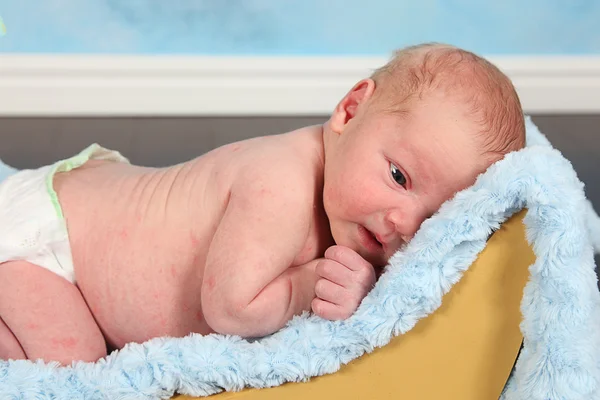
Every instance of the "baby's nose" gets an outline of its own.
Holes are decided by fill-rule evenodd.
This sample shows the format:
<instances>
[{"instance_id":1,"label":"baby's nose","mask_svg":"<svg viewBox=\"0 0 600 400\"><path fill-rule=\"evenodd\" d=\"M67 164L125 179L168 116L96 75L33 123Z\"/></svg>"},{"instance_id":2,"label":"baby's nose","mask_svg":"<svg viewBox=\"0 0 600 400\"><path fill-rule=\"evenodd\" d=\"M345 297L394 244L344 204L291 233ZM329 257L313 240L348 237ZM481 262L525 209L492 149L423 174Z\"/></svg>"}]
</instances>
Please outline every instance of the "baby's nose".
<instances>
[{"instance_id":1,"label":"baby's nose","mask_svg":"<svg viewBox=\"0 0 600 400\"><path fill-rule=\"evenodd\" d=\"M398 210L390 210L386 216L386 220L393 225L395 230L400 236L404 242L408 242L413 237L420 227L423 222L426 218L425 214L417 212L403 213Z\"/></svg>"}]
</instances>

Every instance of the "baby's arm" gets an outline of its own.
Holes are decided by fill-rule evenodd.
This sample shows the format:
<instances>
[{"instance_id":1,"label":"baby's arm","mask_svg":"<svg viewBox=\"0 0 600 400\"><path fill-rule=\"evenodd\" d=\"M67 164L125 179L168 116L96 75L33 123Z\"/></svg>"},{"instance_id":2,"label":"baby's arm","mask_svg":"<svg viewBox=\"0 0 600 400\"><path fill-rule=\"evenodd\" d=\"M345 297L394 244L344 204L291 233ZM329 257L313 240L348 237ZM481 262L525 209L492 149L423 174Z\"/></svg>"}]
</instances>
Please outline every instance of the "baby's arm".
<instances>
[{"instance_id":1,"label":"baby's arm","mask_svg":"<svg viewBox=\"0 0 600 400\"><path fill-rule=\"evenodd\" d=\"M208 325L216 332L251 337L264 336L282 328L292 316L304 310L309 311L314 294L316 260L300 266L290 267L306 242L313 213L312 206L314 199L314 182L306 176L306 172L289 161L262 167L256 165L243 171L233 184L227 207L209 248L204 274L201 295L204 317Z\"/></svg>"}]
</instances>

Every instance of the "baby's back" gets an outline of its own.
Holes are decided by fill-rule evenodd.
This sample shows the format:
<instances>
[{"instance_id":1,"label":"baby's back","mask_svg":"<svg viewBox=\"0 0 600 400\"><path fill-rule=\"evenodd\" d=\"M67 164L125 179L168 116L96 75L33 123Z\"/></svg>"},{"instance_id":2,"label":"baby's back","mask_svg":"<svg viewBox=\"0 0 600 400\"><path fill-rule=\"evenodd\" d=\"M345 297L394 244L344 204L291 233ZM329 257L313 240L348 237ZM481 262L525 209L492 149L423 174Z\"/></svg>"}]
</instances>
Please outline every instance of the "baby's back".
<instances>
[{"instance_id":1,"label":"baby's back","mask_svg":"<svg viewBox=\"0 0 600 400\"><path fill-rule=\"evenodd\" d=\"M55 186L67 223L71 243L77 283L106 338L112 346L120 347L129 342L141 342L156 336L183 336L191 332L206 334L212 331L204 320L200 298L204 267L209 246L227 206L232 182L242 167L248 165L237 160L277 155L278 161L286 151L314 151L315 137L320 134L320 128L312 127L287 134L253 139L224 146L188 162L167 168L149 168L120 163L90 162L81 168L55 176ZM307 172L307 179L316 179L314 167L303 165ZM312 258L317 254L305 255Z\"/></svg>"}]
</instances>

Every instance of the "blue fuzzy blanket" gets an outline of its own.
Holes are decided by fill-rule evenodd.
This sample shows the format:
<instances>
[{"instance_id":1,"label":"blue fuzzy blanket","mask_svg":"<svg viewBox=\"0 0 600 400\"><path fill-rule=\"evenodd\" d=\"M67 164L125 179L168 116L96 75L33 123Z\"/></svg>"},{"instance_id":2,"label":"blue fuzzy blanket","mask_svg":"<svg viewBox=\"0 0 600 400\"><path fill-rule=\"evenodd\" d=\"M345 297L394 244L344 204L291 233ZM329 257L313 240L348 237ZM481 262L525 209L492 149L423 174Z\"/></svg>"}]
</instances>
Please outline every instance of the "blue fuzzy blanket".
<instances>
[{"instance_id":1,"label":"blue fuzzy blanket","mask_svg":"<svg viewBox=\"0 0 600 400\"><path fill-rule=\"evenodd\" d=\"M554 149L532 123L527 120L528 147L507 157L489 168L474 185L443 205L439 212L425 223L404 251L393 256L386 271L354 315L346 321L333 322L307 315L294 318L282 331L252 343L236 337L191 335L184 338L158 338L142 344L132 344L95 363L79 363L69 367L25 361L0 362L0 394L3 399L141 399L168 398L176 392L199 396L251 387L266 387L335 372L344 364L389 342L392 337L409 331L418 321L438 308L442 299L486 245L488 235L516 212L524 208L529 209L525 218L528 239L536 255L522 301L524 347L502 396L503 400L600 400L600 299L594 267L593 247L600 248L600 220L585 197L582 185L569 162ZM14 171L0 168L0 176Z\"/></svg>"}]
</instances>

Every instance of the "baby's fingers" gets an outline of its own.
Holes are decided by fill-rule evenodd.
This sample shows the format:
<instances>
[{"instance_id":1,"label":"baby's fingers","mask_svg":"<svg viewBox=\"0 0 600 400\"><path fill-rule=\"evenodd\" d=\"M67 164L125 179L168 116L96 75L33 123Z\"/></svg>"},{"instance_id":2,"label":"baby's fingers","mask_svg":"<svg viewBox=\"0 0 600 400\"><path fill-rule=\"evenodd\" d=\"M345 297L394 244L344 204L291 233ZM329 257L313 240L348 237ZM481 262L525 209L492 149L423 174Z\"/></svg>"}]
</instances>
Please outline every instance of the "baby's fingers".
<instances>
[{"instance_id":1,"label":"baby's fingers","mask_svg":"<svg viewBox=\"0 0 600 400\"><path fill-rule=\"evenodd\" d=\"M316 267L316 274L320 277L335 283L343 287L347 287L351 285L353 281L353 272L345 266L335 261L324 259L320 260Z\"/></svg>"},{"instance_id":2,"label":"baby's fingers","mask_svg":"<svg viewBox=\"0 0 600 400\"><path fill-rule=\"evenodd\" d=\"M315 295L319 298L328 302L338 305L345 304L349 300L347 294L347 290L343 287L337 284L326 279L319 279L315 285Z\"/></svg>"},{"instance_id":3,"label":"baby's fingers","mask_svg":"<svg viewBox=\"0 0 600 400\"><path fill-rule=\"evenodd\" d=\"M359 271L371 267L371 264L362 257L355 251L347 247L338 245L335 245L330 247L325 251L324 258L338 263L353 271Z\"/></svg>"},{"instance_id":4,"label":"baby's fingers","mask_svg":"<svg viewBox=\"0 0 600 400\"><path fill-rule=\"evenodd\" d=\"M322 318L329 320L342 320L348 318L351 314L348 310L336 304L331 303L317 297L313 299L311 306L314 313Z\"/></svg>"}]
</instances>

